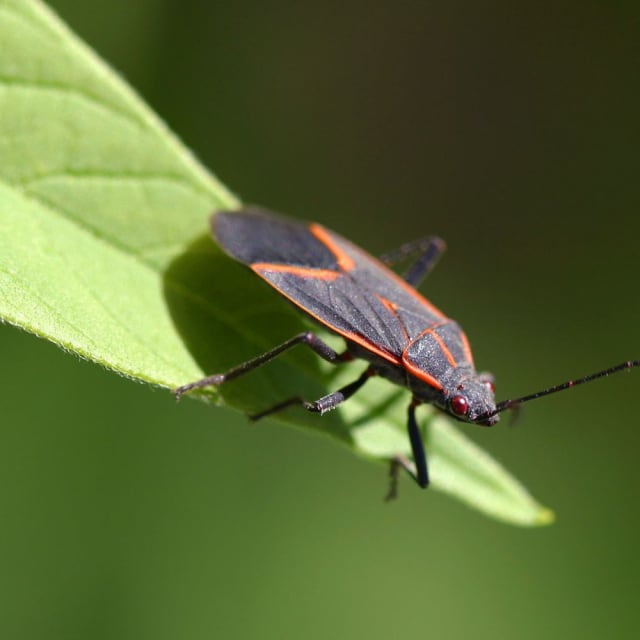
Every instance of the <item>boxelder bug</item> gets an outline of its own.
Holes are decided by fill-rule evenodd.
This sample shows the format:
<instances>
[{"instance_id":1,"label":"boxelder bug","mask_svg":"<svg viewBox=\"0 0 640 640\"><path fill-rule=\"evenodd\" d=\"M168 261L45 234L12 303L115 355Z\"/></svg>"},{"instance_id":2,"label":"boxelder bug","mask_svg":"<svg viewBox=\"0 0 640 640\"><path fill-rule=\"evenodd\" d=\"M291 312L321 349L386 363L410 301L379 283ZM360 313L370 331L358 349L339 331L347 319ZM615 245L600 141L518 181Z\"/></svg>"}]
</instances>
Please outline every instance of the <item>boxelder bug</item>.
<instances>
[{"instance_id":1,"label":"boxelder bug","mask_svg":"<svg viewBox=\"0 0 640 640\"><path fill-rule=\"evenodd\" d=\"M378 260L335 233L319 225L294 222L262 210L252 208L233 212L219 212L211 217L213 235L227 254L249 267L282 295L318 322L346 340L347 348L342 354L335 351L312 332L301 333L269 351L222 373L180 387L174 391L177 398L194 389L223 383L245 374L270 361L297 344L304 344L330 363L336 364L359 358L369 361L369 367L353 382L313 402L294 396L250 417L255 420L294 405L322 414L334 408L359 390L371 376L378 375L409 389L413 396L408 411L408 430L415 470L408 459L400 455L392 460L392 488L389 496L394 495L398 468L403 467L423 489L429 484L426 456L415 414L416 407L424 403L432 404L458 420L490 427L499 421L499 413L528 401L640 365L640 360L631 361L515 399L495 403L493 379L490 374L476 372L469 343L462 329L415 290L433 267L446 246L438 237L428 237L408 244ZM418 255L414 263L401 277L384 265L412 255Z\"/></svg>"}]
</instances>

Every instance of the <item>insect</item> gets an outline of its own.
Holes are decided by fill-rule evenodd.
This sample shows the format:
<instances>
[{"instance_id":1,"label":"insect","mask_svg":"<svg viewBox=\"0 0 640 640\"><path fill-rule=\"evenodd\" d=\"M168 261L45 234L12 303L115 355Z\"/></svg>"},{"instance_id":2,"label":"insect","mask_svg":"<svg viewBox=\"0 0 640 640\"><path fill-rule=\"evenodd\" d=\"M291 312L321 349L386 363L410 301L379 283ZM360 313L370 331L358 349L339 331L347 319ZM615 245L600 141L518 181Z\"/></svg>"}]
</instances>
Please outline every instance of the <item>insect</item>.
<instances>
[{"instance_id":1,"label":"insect","mask_svg":"<svg viewBox=\"0 0 640 640\"><path fill-rule=\"evenodd\" d=\"M380 376L395 384L407 387L413 396L408 408L408 432L414 463L400 454L391 460L392 478L391 498L395 493L398 470L403 467L421 488L429 485L427 460L421 432L416 417L416 408L423 404L431 404L458 420L485 426L496 425L503 410L514 408L525 402L640 365L640 360L631 361L521 397L496 403L493 375L476 371L469 342L462 329L416 290L445 249L445 243L434 235L409 243L378 260L339 235L319 225L296 222L254 207L238 211L215 213L211 219L212 233L226 253L249 268L312 319L346 340L346 350L338 353L311 331L302 332L270 350L227 371L181 386L174 391L177 398L195 389L225 383L262 366L296 345L302 344L333 365L361 358L369 363L365 371L353 382L314 401L294 396L249 417L255 420L296 405L308 411L323 414L351 397L373 376ZM413 262L401 277L390 269L390 265L413 256Z\"/></svg>"}]
</instances>

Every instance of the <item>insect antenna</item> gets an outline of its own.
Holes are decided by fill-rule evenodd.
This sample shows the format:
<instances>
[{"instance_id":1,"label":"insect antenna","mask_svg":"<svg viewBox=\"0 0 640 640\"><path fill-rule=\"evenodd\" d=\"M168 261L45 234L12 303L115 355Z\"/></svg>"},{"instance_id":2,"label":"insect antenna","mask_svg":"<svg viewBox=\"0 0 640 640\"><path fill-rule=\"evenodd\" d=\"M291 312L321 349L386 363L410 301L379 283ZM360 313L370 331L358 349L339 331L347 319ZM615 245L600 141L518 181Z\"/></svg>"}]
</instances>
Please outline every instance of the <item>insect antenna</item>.
<instances>
[{"instance_id":1,"label":"insect antenna","mask_svg":"<svg viewBox=\"0 0 640 640\"><path fill-rule=\"evenodd\" d=\"M482 422L505 410L516 407L526 402L533 400L583 384L604 377L640 366L640 360L631 360L574 380L570 380L534 393L517 398L499 402L494 410L488 413L478 417L477 422Z\"/></svg>"}]
</instances>

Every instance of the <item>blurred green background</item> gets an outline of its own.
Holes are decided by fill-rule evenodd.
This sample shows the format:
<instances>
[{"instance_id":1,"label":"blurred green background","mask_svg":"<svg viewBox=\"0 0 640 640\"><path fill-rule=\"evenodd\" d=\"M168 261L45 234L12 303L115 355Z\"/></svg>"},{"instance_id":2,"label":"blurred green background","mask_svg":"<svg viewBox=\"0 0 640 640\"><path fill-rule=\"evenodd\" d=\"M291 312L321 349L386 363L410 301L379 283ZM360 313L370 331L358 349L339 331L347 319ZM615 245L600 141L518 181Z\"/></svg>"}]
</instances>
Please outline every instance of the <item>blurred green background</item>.
<instances>
[{"instance_id":1,"label":"blurred green background","mask_svg":"<svg viewBox=\"0 0 640 640\"><path fill-rule=\"evenodd\" d=\"M422 493L403 478L399 502L382 504L387 479L381 466L364 463L327 439L267 423L252 427L242 416L189 401L177 406L169 394L126 381L5 325L0 330L2 408L0 458L0 634L4 638L391 638L636 638L638 625L638 411L640 373L632 372L527 406L517 428L466 429L559 515L555 526L525 531L491 521L436 493ZM435 303L461 322L472 341L478 366L495 372L499 398L524 393L640 355L638 281L640 105L640 4L596 2L520 3L213 2L150 0L98 2L54 0L52 7L136 88L209 168L246 201L324 223L377 253L429 232L446 238L450 250L423 289Z\"/></svg>"}]
</instances>

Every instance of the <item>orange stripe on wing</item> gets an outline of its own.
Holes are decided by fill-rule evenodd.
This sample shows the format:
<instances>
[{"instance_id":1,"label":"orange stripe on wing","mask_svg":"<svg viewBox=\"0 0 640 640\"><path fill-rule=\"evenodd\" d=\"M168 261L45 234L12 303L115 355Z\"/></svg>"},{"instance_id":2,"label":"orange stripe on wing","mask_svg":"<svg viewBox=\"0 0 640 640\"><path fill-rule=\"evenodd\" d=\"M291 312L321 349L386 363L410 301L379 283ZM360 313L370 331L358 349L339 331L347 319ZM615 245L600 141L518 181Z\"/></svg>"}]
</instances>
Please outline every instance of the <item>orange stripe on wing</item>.
<instances>
[{"instance_id":1,"label":"orange stripe on wing","mask_svg":"<svg viewBox=\"0 0 640 640\"><path fill-rule=\"evenodd\" d=\"M386 265L357 246L353 246L354 250L360 253L366 258L375 262L391 279L420 304L427 308L429 311L441 319L446 321L446 315L444 314L414 288L393 271ZM312 223L309 227L310 232L333 253L340 268L348 272L356 267L355 260L336 244L328 231L318 224Z\"/></svg>"},{"instance_id":2,"label":"orange stripe on wing","mask_svg":"<svg viewBox=\"0 0 640 640\"><path fill-rule=\"evenodd\" d=\"M379 347L369 340L358 334L340 330L333 327L329 327L334 331L344 338L357 344L363 347L368 351L393 364L400 365L401 363L400 359L393 354ZM331 326L324 322L322 323L326 326Z\"/></svg>"},{"instance_id":3,"label":"orange stripe on wing","mask_svg":"<svg viewBox=\"0 0 640 640\"><path fill-rule=\"evenodd\" d=\"M331 281L343 276L340 273L328 270L312 269L300 267L290 267L286 265L276 265L269 263L255 263L250 266L254 272L262 278L271 286L275 288L280 294L306 313L320 324L328 328L345 339L355 343L385 360L395 365L402 365L399 357L378 346L361 335L335 327L320 316L312 312L299 301L269 279L268 273L278 272L303 277L318 278L327 281Z\"/></svg>"},{"instance_id":4,"label":"orange stripe on wing","mask_svg":"<svg viewBox=\"0 0 640 640\"><path fill-rule=\"evenodd\" d=\"M353 269L355 265L354 260L343 250L335 243L329 232L319 225L312 223L309 227L310 232L323 244L331 251L335 257L340 268L345 271L349 271Z\"/></svg>"},{"instance_id":5,"label":"orange stripe on wing","mask_svg":"<svg viewBox=\"0 0 640 640\"><path fill-rule=\"evenodd\" d=\"M270 272L277 272L291 274L303 278L319 279L325 281L332 281L340 277L342 273L326 269L316 269L312 268L289 265L266 263L253 263L250 266L253 271L259 274Z\"/></svg>"},{"instance_id":6,"label":"orange stripe on wing","mask_svg":"<svg viewBox=\"0 0 640 640\"><path fill-rule=\"evenodd\" d=\"M384 297L379 294L376 293L375 295L382 304L390 311L396 315L396 310L398 309L398 305Z\"/></svg>"},{"instance_id":7,"label":"orange stripe on wing","mask_svg":"<svg viewBox=\"0 0 640 640\"><path fill-rule=\"evenodd\" d=\"M413 287L387 265L355 245L354 250L360 253L367 259L374 262L392 281L400 287L417 302L426 308L437 317L443 321L447 320L447 316L443 313Z\"/></svg>"},{"instance_id":8,"label":"orange stripe on wing","mask_svg":"<svg viewBox=\"0 0 640 640\"><path fill-rule=\"evenodd\" d=\"M381 262L380 264L384 267L395 282L420 304L427 308L431 313L443 320L448 319L441 311L398 275Z\"/></svg>"},{"instance_id":9,"label":"orange stripe on wing","mask_svg":"<svg viewBox=\"0 0 640 640\"><path fill-rule=\"evenodd\" d=\"M408 343L410 340L409 334L405 325L400 317L397 312L398 305L384 297L378 294L375 294L378 299L385 307L394 317L403 333L405 339Z\"/></svg>"}]
</instances>

